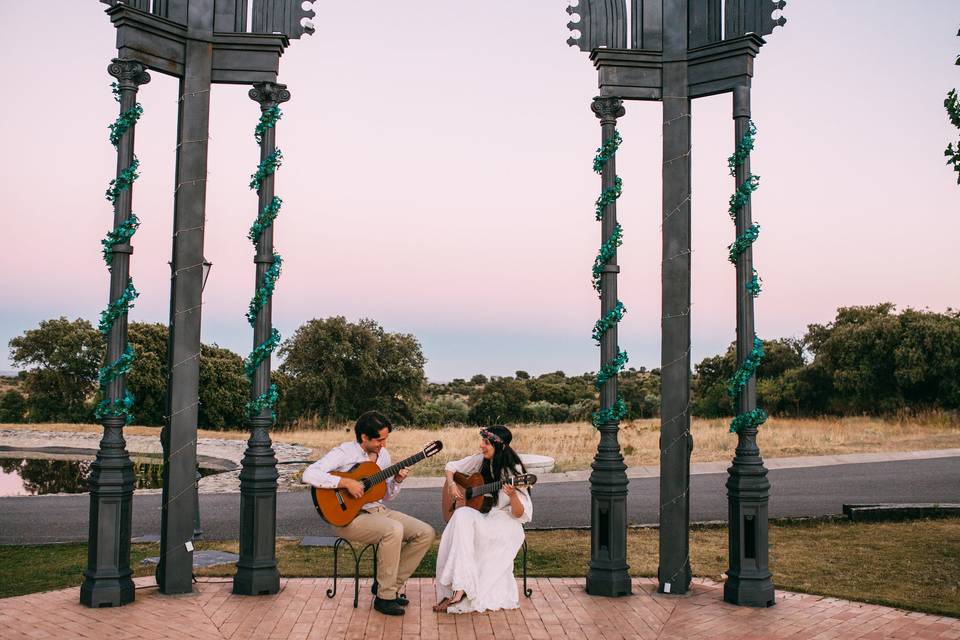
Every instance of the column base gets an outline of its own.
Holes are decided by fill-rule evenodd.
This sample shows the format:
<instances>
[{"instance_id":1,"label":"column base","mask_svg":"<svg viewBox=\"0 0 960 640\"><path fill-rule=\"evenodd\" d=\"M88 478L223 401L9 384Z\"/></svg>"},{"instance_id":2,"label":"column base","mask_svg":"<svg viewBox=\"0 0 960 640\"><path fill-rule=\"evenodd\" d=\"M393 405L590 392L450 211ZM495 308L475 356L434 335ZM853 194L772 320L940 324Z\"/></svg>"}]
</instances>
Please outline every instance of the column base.
<instances>
[{"instance_id":1,"label":"column base","mask_svg":"<svg viewBox=\"0 0 960 640\"><path fill-rule=\"evenodd\" d=\"M729 576L724 585L724 601L733 605L756 607L769 607L775 605L775 590L769 573L765 576Z\"/></svg>"},{"instance_id":2,"label":"column base","mask_svg":"<svg viewBox=\"0 0 960 640\"><path fill-rule=\"evenodd\" d=\"M81 587L80 596L80 603L85 606L93 608L122 606L133 602L135 598L135 589L133 581L129 575L122 577L97 578L86 575Z\"/></svg>"},{"instance_id":3,"label":"column base","mask_svg":"<svg viewBox=\"0 0 960 640\"><path fill-rule=\"evenodd\" d=\"M679 595L684 595L689 591L692 580L692 571L688 560L679 572L679 575L673 578L671 582L666 582L662 576L658 577L658 587L657 592L662 594Z\"/></svg>"},{"instance_id":4,"label":"column base","mask_svg":"<svg viewBox=\"0 0 960 640\"><path fill-rule=\"evenodd\" d=\"M588 572L586 578L586 592L591 595L613 597L632 595L632 584L631 579L626 569L599 569L591 568Z\"/></svg>"},{"instance_id":5,"label":"column base","mask_svg":"<svg viewBox=\"0 0 960 640\"><path fill-rule=\"evenodd\" d=\"M270 595L278 593L280 588L279 581L279 573L275 565L267 567L246 567L238 565L233 584L233 593L239 595Z\"/></svg>"}]
</instances>

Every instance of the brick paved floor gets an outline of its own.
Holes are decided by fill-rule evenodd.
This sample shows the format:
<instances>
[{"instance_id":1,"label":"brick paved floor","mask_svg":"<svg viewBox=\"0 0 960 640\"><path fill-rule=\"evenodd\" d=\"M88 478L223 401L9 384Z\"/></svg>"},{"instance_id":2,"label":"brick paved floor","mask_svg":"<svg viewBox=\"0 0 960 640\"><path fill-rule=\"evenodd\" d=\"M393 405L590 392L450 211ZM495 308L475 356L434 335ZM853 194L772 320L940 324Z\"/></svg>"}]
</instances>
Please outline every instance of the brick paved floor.
<instances>
[{"instance_id":1,"label":"brick paved floor","mask_svg":"<svg viewBox=\"0 0 960 640\"><path fill-rule=\"evenodd\" d=\"M656 595L653 579L635 579L633 596L614 599L586 596L582 579L541 578L532 580L533 598L521 598L521 609L483 614L453 615L433 613L434 589L430 579L414 580L408 584L409 610L404 617L387 617L372 611L368 580L363 582L359 609L352 609L352 582L332 600L325 595L330 579L283 579L281 592L275 596L247 597L230 595L230 580L205 579L190 596L163 596L153 586L153 578L140 578L135 603L116 609L88 609L78 604L78 588L0 600L0 639L144 638L346 640L445 640L650 639L799 638L823 640L863 638L960 639L960 620L817 596L778 592L776 606L768 609L739 608L722 603L722 584L698 578L689 596Z\"/></svg>"}]
</instances>

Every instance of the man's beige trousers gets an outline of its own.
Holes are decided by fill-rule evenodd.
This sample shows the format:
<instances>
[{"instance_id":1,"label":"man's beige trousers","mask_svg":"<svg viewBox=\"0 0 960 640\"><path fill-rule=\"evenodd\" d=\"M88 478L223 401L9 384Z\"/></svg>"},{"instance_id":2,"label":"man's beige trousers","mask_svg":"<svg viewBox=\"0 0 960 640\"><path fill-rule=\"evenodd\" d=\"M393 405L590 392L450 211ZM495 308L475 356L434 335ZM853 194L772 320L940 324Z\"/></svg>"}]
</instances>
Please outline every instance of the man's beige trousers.
<instances>
[{"instance_id":1,"label":"man's beige trousers","mask_svg":"<svg viewBox=\"0 0 960 640\"><path fill-rule=\"evenodd\" d=\"M432 543L436 534L430 525L406 514L380 506L368 511L361 511L350 524L344 527L332 527L335 534L352 542L367 544L379 544L377 574L378 589L377 596L382 599L392 600L401 592L406 581L415 570Z\"/></svg>"}]
</instances>

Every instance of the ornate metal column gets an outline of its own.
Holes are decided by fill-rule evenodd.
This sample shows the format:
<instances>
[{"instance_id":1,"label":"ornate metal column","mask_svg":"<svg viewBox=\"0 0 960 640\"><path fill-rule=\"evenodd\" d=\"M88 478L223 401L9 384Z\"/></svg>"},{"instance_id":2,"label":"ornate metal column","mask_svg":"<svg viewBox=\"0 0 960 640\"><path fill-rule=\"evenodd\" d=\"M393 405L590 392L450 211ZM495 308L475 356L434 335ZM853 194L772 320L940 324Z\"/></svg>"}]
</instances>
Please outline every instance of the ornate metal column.
<instances>
[{"instance_id":1,"label":"ornate metal column","mask_svg":"<svg viewBox=\"0 0 960 640\"><path fill-rule=\"evenodd\" d=\"M80 602L89 607L118 606L134 601L134 588L130 566L130 545L134 473L122 433L132 401L126 386L126 373L134 355L127 342L127 306L136 293L129 276L130 255L134 251L129 241L137 227L137 219L132 214L132 183L135 178L137 165L134 155L135 124L141 110L136 100L139 85L149 82L150 78L143 65L132 60L114 59L108 68L108 73L117 79L121 115L111 128L112 138L117 147L117 176L108 192L114 203L113 229L102 243L111 274L109 306L101 319L101 330L107 330L107 365L100 371L103 399L96 411L105 430L96 459L91 466L88 547L88 561L80 594Z\"/></svg>"},{"instance_id":2,"label":"ornate metal column","mask_svg":"<svg viewBox=\"0 0 960 640\"><path fill-rule=\"evenodd\" d=\"M594 169L602 172L602 193L597 202L597 213L602 223L601 249L594 266L595 283L598 278L601 301L601 316L593 335L600 342L601 360L596 382L600 392L601 409L594 417L594 423L601 435L590 478L591 488L591 560L586 579L586 591L593 595L616 596L631 594L631 585L626 558L626 542L627 524L626 499L628 482L618 440L619 420L626 414L626 408L617 391L617 374L626 360L626 353L619 351L617 324L624 311L617 297L617 272L616 248L620 245L621 230L616 217L616 200L620 191L620 182L616 175L615 154L620 141L615 122L626 112L620 99L613 97L596 97L590 107L600 120L602 132L599 154L594 162Z\"/></svg>"},{"instance_id":3,"label":"ornate metal column","mask_svg":"<svg viewBox=\"0 0 960 640\"><path fill-rule=\"evenodd\" d=\"M692 441L690 434L690 393L691 209L691 118L687 62L688 40L688 0L663 0L663 142L662 295L660 508L658 591L668 593L686 593L691 580L689 553L689 464Z\"/></svg>"},{"instance_id":4,"label":"ornate metal column","mask_svg":"<svg viewBox=\"0 0 960 640\"><path fill-rule=\"evenodd\" d=\"M270 383L271 353L278 345L280 336L272 326L272 289L279 274L280 260L273 247L273 222L281 203L275 196L274 175L282 157L275 143L275 127L280 115L278 105L291 99L286 85L270 82L255 83L249 94L250 98L259 103L262 113L256 132L260 142L260 164L251 184L259 193L258 217L250 236L256 247L255 295L247 317L254 328L254 348L245 365L251 378L251 400L248 406L248 422L251 433L242 463L241 475L240 554L233 586L233 593L248 595L272 594L279 591L279 574L275 555L277 483L277 462L268 430L274 422L273 406L276 400L276 388Z\"/></svg>"},{"instance_id":5,"label":"ornate metal column","mask_svg":"<svg viewBox=\"0 0 960 640\"><path fill-rule=\"evenodd\" d=\"M209 107L213 52L210 40L213 36L214 14L211 1L190 3L183 7L188 36L185 42L183 75L179 84L179 102L173 245L168 362L168 421L161 434L164 454L160 560L156 575L161 592L167 594L188 593L192 591L194 512L196 473L196 447L199 394L199 371L203 266L203 249L209 132Z\"/></svg>"},{"instance_id":6,"label":"ornate metal column","mask_svg":"<svg viewBox=\"0 0 960 640\"><path fill-rule=\"evenodd\" d=\"M737 398L738 417L733 421L738 437L738 446L728 474L729 561L728 578L724 586L724 600L733 604L753 606L772 606L776 600L768 564L768 506L770 485L756 441L758 426L767 417L761 408L757 410L755 369L762 357L762 342L757 359L754 314L754 296L760 291L752 260L752 243L759 228L753 224L750 194L756 187L756 179L751 172L749 153L753 146L753 126L750 120L750 85L741 85L733 89L733 111L737 149L731 160L735 174L737 191L731 202L731 213L735 215L737 239L731 247L732 258L736 259L737 332L737 360L748 376Z\"/></svg>"}]
</instances>

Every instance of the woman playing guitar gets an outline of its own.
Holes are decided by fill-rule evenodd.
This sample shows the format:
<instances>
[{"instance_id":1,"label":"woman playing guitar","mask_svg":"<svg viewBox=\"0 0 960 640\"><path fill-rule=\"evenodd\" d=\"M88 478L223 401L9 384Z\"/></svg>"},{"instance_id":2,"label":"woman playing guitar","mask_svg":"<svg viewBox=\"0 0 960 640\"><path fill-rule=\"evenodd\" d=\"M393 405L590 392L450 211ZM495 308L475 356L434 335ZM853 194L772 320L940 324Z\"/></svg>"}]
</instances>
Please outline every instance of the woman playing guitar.
<instances>
[{"instance_id":1,"label":"woman playing guitar","mask_svg":"<svg viewBox=\"0 0 960 640\"><path fill-rule=\"evenodd\" d=\"M433 610L454 613L519 608L519 594L513 574L514 559L524 540L523 524L532 520L532 505L528 489L505 484L496 493L492 508L486 513L467 507L456 508L443 532L437 557L436 589L439 602ZM513 436L507 427L498 425L480 431L480 453L446 465L447 484L443 489L452 493L455 501L464 502L464 489L454 482L454 473L469 475L479 472L487 483L499 482L525 472L525 467L510 445Z\"/></svg>"}]
</instances>

